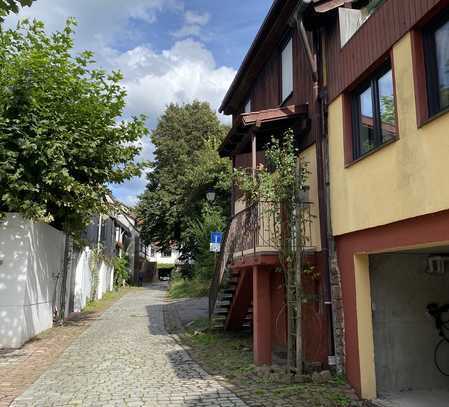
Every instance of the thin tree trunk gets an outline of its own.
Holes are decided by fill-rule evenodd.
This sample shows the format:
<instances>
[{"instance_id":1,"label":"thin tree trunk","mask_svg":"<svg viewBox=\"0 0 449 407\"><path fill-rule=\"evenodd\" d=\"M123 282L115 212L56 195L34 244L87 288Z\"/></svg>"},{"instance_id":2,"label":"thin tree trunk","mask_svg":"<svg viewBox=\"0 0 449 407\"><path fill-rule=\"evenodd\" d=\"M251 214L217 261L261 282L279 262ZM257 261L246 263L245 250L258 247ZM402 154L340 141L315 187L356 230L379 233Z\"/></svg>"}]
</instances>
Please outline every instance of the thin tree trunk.
<instances>
[{"instance_id":1,"label":"thin tree trunk","mask_svg":"<svg viewBox=\"0 0 449 407\"><path fill-rule=\"evenodd\" d=\"M67 278L69 271L71 267L73 254L73 242L71 237L69 233L67 233L65 242L64 259L63 265L61 287L60 296L60 302L59 319L62 324L65 318L66 299L67 287Z\"/></svg>"}]
</instances>

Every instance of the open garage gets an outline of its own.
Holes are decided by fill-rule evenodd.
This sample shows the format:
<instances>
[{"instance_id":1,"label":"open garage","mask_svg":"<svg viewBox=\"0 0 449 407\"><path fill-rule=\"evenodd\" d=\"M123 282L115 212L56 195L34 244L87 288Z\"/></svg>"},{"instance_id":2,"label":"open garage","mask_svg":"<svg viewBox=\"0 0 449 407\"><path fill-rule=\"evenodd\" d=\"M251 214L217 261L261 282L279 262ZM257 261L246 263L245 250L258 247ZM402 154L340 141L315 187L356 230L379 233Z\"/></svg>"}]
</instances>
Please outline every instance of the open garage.
<instances>
[{"instance_id":1,"label":"open garage","mask_svg":"<svg viewBox=\"0 0 449 407\"><path fill-rule=\"evenodd\" d=\"M379 399L378 404L387 406L430 407L449 406L449 342L443 342L435 318L441 316L443 323L449 320L449 314L443 306L449 304L449 247L434 248L375 255L369 256L369 261L373 326L374 352L377 391ZM432 312L433 316L427 311L430 304ZM449 329L445 333L449 338Z\"/></svg>"}]
</instances>

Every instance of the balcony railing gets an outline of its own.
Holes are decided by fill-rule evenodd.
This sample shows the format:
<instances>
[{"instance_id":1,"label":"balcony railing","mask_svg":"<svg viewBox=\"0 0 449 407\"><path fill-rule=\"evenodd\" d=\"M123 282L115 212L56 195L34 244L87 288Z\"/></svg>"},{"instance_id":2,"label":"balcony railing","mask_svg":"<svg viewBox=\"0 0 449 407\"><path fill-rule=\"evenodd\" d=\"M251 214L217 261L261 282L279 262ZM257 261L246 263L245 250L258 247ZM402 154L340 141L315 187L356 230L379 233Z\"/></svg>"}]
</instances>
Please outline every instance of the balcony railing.
<instances>
[{"instance_id":1,"label":"balcony railing","mask_svg":"<svg viewBox=\"0 0 449 407\"><path fill-rule=\"evenodd\" d=\"M224 234L221 250L216 266L214 277L211 283L209 294L209 311L211 319L217 300L218 294L222 286L226 284L228 267L233 261L241 257L265 253L274 253L278 252L281 233L278 214L272 203L268 202L263 202L253 205L241 211L234 216ZM304 214L305 221L303 227L303 232L306 249L312 245L312 226L311 203L303 204L302 210Z\"/></svg>"}]
</instances>

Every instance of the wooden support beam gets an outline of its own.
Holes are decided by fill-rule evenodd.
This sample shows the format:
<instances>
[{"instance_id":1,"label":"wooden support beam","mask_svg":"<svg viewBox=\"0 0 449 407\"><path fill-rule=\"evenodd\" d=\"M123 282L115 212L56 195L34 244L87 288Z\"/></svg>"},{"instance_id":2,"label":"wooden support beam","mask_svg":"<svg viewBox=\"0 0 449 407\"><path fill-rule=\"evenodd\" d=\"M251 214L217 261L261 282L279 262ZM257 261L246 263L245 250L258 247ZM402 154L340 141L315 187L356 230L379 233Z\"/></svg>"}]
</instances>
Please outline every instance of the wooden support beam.
<instances>
[{"instance_id":1,"label":"wooden support beam","mask_svg":"<svg viewBox=\"0 0 449 407\"><path fill-rule=\"evenodd\" d=\"M255 130L253 128L250 130L251 138L252 160L252 173L254 180L256 176L257 162L257 142Z\"/></svg>"}]
</instances>

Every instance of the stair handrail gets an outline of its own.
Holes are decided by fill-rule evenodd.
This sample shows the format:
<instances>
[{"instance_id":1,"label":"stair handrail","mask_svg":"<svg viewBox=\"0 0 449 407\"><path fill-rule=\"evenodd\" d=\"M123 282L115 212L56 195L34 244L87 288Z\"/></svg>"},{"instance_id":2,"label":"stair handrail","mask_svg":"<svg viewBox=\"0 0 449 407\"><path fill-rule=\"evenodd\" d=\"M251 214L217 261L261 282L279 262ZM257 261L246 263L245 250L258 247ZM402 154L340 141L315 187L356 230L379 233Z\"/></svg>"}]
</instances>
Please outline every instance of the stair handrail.
<instances>
[{"instance_id":1,"label":"stair handrail","mask_svg":"<svg viewBox=\"0 0 449 407\"><path fill-rule=\"evenodd\" d=\"M238 227L242 220L247 217L247 215L253 211L255 206L252 205L239 212L232 217L230 222L224 233L221 246L220 253L216 262L214 275L209 290L209 319L211 323L213 315L218 297L219 292L222 286L226 273L228 264L232 261L237 243L238 239L242 239L242 234Z\"/></svg>"}]
</instances>

